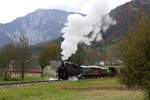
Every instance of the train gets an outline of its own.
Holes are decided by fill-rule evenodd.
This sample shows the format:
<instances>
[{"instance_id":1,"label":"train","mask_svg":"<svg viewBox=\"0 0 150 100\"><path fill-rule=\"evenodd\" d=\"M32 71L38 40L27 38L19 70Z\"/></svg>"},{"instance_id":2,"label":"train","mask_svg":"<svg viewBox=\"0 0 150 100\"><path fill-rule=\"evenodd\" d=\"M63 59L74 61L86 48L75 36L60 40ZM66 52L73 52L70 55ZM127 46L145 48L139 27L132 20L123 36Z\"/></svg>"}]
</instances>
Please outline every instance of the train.
<instances>
[{"instance_id":1,"label":"train","mask_svg":"<svg viewBox=\"0 0 150 100\"><path fill-rule=\"evenodd\" d=\"M86 79L95 78L99 78L104 77L102 78L108 77L112 77L117 75L117 68L115 67L107 67L91 66L79 66L79 65L68 62L62 62L62 63L58 69L57 68L58 78L60 80L67 80L71 77L76 77L80 79Z\"/></svg>"}]
</instances>

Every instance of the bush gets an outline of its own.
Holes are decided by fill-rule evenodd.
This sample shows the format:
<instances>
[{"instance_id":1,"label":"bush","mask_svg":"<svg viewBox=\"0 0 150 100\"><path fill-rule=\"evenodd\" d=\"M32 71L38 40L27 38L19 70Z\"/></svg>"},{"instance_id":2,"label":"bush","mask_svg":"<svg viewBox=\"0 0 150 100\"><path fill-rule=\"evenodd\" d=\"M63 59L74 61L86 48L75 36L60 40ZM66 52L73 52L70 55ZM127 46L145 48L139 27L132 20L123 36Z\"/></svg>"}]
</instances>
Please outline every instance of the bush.
<instances>
[{"instance_id":1,"label":"bush","mask_svg":"<svg viewBox=\"0 0 150 100\"><path fill-rule=\"evenodd\" d=\"M121 68L120 70L120 74L121 82L129 87L134 87L141 88L145 89L146 93L146 97L150 100L150 82L149 84L150 78L150 31L149 29L150 23L143 17L142 16L138 24L135 29L128 33L126 35L119 46L119 48L122 60L125 67Z\"/></svg>"}]
</instances>

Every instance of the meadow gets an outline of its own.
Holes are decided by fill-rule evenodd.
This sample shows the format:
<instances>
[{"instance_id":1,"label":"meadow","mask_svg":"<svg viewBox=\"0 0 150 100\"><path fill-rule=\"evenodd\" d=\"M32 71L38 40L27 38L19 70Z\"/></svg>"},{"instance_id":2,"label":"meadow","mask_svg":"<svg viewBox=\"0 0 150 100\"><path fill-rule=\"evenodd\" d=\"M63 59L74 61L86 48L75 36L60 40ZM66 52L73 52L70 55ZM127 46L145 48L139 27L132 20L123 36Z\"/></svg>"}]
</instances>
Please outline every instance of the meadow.
<instances>
[{"instance_id":1,"label":"meadow","mask_svg":"<svg viewBox=\"0 0 150 100\"><path fill-rule=\"evenodd\" d=\"M29 86L25 86L8 88L0 89L0 100L143 100L144 98L144 94L142 90L133 90L129 89L124 86L120 84L117 78L112 78L114 79L100 79L86 80L82 80L75 82L63 82L65 81L60 82L46 83L35 85Z\"/></svg>"}]
</instances>

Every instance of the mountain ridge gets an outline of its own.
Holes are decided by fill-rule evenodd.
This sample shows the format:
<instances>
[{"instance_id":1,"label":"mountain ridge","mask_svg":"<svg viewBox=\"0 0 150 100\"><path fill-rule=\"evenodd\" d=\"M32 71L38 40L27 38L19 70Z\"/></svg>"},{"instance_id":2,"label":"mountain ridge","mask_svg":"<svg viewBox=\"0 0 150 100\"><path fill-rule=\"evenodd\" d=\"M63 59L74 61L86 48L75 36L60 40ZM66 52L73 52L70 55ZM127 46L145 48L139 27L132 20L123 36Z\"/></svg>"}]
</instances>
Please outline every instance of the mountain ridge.
<instances>
[{"instance_id":1,"label":"mountain ridge","mask_svg":"<svg viewBox=\"0 0 150 100\"><path fill-rule=\"evenodd\" d=\"M39 9L34 12L30 13L25 16L17 18L11 22L9 23L4 24L0 24L0 34L2 34L2 33L9 38L14 41L18 40L18 39L21 34L25 34L26 37L30 40L32 44L36 44L40 42L52 40L54 40L58 38L63 34L61 34L61 30L64 26L64 25L67 21L67 19L68 15L74 13L72 12L67 12L62 10L52 9Z\"/></svg>"},{"instance_id":2,"label":"mountain ridge","mask_svg":"<svg viewBox=\"0 0 150 100\"><path fill-rule=\"evenodd\" d=\"M114 19L116 19L117 23L116 25L112 26L108 29L107 33L104 34L104 38L108 41L110 41L114 39L120 38L126 33L130 30L131 27L135 26L135 25L138 21L140 16L147 15L145 16L149 16L149 21L150 19L150 0L134 0L130 2L128 2L125 4L114 9L110 12L110 16Z\"/></svg>"},{"instance_id":3,"label":"mountain ridge","mask_svg":"<svg viewBox=\"0 0 150 100\"><path fill-rule=\"evenodd\" d=\"M67 22L67 18L69 14L73 14L76 12L69 12L61 10L55 9L39 9L26 15L18 18L9 23L4 24L0 24L0 47L1 47L10 42L18 40L20 34L25 34L29 39L32 44L36 44L47 41L52 41L62 37L61 29L64 27L66 22ZM131 1L126 3L114 9L109 13L112 18L115 19L116 19L117 23L116 25L110 27L107 31L108 32L103 33L104 40L108 41L112 41L122 37L130 28L130 27L134 26L135 22L137 22L138 19L141 13L142 12L146 13L150 18L150 0L133 0Z\"/></svg>"}]
</instances>

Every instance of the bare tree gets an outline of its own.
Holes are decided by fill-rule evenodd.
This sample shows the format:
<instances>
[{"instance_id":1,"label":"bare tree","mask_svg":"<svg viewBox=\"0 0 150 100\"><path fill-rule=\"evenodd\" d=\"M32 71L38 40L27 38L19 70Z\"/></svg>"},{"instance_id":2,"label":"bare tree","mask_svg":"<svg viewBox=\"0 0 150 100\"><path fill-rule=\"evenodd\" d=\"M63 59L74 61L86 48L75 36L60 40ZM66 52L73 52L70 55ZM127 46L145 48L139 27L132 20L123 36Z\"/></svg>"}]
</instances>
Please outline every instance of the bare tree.
<instances>
[{"instance_id":1,"label":"bare tree","mask_svg":"<svg viewBox=\"0 0 150 100\"><path fill-rule=\"evenodd\" d=\"M20 37L19 41L16 43L17 49L17 51L15 61L19 68L20 66L21 70L21 75L22 81L24 79L25 69L26 65L30 62L31 54L32 53L30 47L28 39L26 38L24 34L23 33Z\"/></svg>"},{"instance_id":2,"label":"bare tree","mask_svg":"<svg viewBox=\"0 0 150 100\"><path fill-rule=\"evenodd\" d=\"M60 45L56 44L48 44L48 45L42 52L39 56L38 61L39 59L39 64L41 65L42 71L46 65L47 65L48 61L55 60L59 60L60 58L60 54L61 48L60 50Z\"/></svg>"},{"instance_id":3,"label":"bare tree","mask_svg":"<svg viewBox=\"0 0 150 100\"><path fill-rule=\"evenodd\" d=\"M8 80L8 76L9 66L10 62L14 59L16 53L15 46L14 44L9 44L7 45L0 50L0 63L1 75L5 74L4 75L4 79L7 80Z\"/></svg>"}]
</instances>

